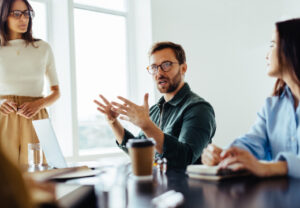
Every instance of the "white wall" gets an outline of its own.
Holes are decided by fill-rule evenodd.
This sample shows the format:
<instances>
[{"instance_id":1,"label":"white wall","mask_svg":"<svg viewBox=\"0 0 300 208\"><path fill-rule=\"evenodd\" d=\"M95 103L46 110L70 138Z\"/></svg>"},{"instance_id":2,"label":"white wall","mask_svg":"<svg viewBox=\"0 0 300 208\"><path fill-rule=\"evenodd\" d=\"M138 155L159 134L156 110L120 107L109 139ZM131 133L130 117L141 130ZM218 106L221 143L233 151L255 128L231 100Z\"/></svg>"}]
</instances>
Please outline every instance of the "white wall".
<instances>
[{"instance_id":1,"label":"white wall","mask_svg":"<svg viewBox=\"0 0 300 208\"><path fill-rule=\"evenodd\" d=\"M257 111L262 107L266 96L270 95L275 80L270 78L266 74L266 63L265 59L269 46L275 22L284 18L295 17L300 7L300 1L292 0L228 0L224 1L216 0L205 1L201 0L152 0L152 21L153 41L173 41L182 45L186 49L188 69L186 76L186 80L194 91L211 103L215 109L217 125L217 131L213 141L222 146L229 144L233 139L247 132L255 120Z\"/></svg>"}]
</instances>

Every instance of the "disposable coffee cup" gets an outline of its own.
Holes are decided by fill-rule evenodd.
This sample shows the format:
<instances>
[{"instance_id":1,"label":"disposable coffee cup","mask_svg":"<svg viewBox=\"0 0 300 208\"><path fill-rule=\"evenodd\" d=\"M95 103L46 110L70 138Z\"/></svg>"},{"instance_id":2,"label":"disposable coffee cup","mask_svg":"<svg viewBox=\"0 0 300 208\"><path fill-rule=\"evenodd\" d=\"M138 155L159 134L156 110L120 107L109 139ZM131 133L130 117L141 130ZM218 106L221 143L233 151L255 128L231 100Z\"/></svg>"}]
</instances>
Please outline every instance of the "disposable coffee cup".
<instances>
[{"instance_id":1,"label":"disposable coffee cup","mask_svg":"<svg viewBox=\"0 0 300 208\"><path fill-rule=\"evenodd\" d=\"M154 149L156 142L152 139L129 139L127 145L126 145L129 151L129 154L131 158L132 165L132 169L134 176L135 176L142 179L143 178L147 178L152 177L152 173L154 158Z\"/></svg>"}]
</instances>

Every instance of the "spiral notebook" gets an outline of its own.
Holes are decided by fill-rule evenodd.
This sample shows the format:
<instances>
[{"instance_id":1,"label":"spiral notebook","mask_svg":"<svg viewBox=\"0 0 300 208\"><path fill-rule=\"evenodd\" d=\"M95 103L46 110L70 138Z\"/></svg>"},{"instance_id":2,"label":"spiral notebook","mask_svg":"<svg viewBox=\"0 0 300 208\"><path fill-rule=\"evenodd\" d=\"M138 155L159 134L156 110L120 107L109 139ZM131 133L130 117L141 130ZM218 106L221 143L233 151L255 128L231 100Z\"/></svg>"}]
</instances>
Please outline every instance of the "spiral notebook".
<instances>
[{"instance_id":1,"label":"spiral notebook","mask_svg":"<svg viewBox=\"0 0 300 208\"><path fill-rule=\"evenodd\" d=\"M197 165L189 165L187 168L187 174L188 174L190 178L206 180L210 180L215 181L226 179L228 178L239 177L245 176L251 174L247 171L246 170L234 171L230 170L235 167L233 165L226 169L220 169L220 167L218 166Z\"/></svg>"}]
</instances>

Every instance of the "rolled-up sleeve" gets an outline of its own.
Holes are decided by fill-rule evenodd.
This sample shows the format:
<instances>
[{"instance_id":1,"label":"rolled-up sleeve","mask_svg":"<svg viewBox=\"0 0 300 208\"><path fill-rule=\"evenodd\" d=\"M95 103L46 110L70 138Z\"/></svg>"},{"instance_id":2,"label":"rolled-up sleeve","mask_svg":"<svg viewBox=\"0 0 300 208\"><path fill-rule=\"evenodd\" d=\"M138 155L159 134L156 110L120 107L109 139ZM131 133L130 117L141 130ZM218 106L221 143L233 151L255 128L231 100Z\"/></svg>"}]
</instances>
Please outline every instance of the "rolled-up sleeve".
<instances>
[{"instance_id":1,"label":"rolled-up sleeve","mask_svg":"<svg viewBox=\"0 0 300 208\"><path fill-rule=\"evenodd\" d=\"M184 112L183 121L180 132L179 138L177 138L167 133L169 132L164 133L164 141L162 157L167 158L168 162L168 167L183 169L188 165L194 163L200 156L203 150L211 140L216 130L216 126L214 112L211 106L207 104L201 104L197 104L192 106Z\"/></svg>"},{"instance_id":2,"label":"rolled-up sleeve","mask_svg":"<svg viewBox=\"0 0 300 208\"><path fill-rule=\"evenodd\" d=\"M279 153L275 160L276 161L286 161L288 166L288 176L294 177L296 178L300 178L300 157L292 153L286 152L281 152L283 153Z\"/></svg>"},{"instance_id":3,"label":"rolled-up sleeve","mask_svg":"<svg viewBox=\"0 0 300 208\"><path fill-rule=\"evenodd\" d=\"M120 149L121 149L125 152L128 153L128 148L127 150L126 145L129 139L134 138L134 135L126 129L124 129L124 135L123 140L121 144L120 145L116 139L116 143Z\"/></svg>"}]
</instances>

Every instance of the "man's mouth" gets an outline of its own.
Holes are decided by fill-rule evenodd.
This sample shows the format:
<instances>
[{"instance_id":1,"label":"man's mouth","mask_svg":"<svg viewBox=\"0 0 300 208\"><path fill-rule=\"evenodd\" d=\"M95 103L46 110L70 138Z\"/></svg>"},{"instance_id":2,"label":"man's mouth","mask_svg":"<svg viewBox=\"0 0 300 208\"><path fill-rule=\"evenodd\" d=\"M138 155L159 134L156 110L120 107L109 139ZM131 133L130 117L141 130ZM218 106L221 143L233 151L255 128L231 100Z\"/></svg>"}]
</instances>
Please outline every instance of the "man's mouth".
<instances>
[{"instance_id":1,"label":"man's mouth","mask_svg":"<svg viewBox=\"0 0 300 208\"><path fill-rule=\"evenodd\" d=\"M158 84L163 86L167 84L167 80L160 80L159 79Z\"/></svg>"}]
</instances>

